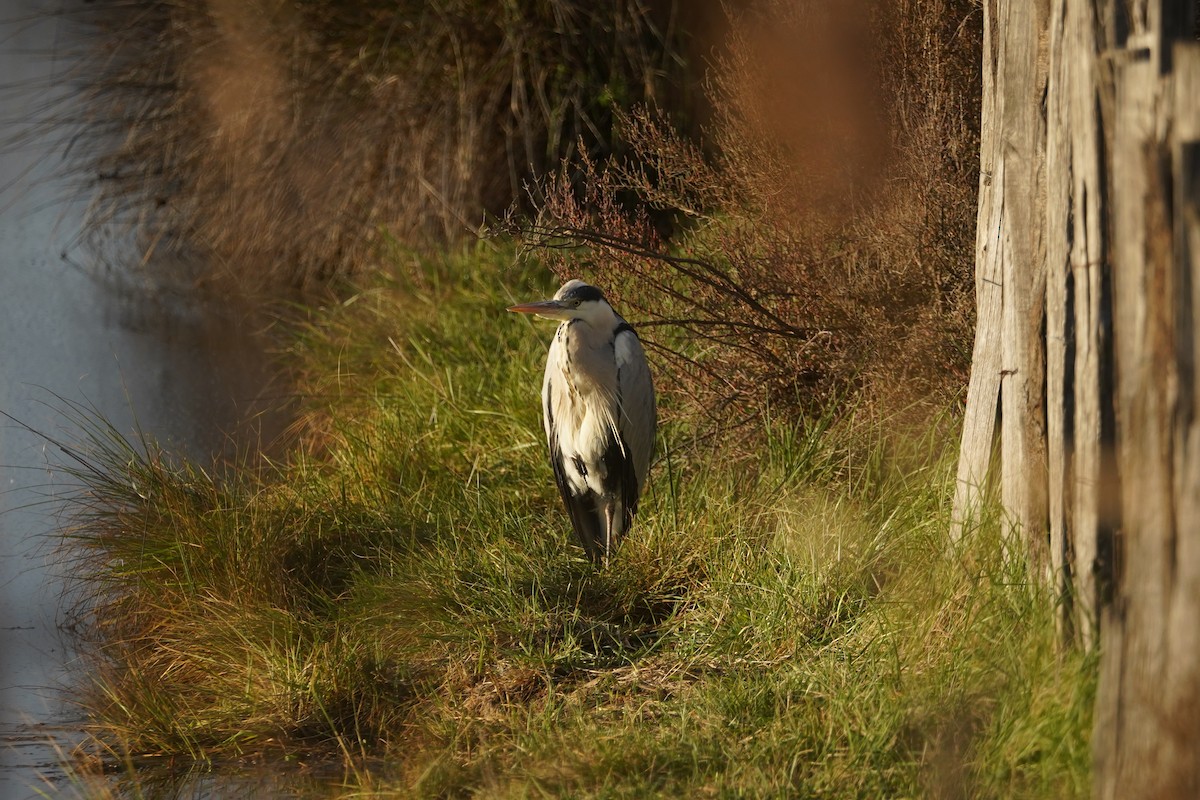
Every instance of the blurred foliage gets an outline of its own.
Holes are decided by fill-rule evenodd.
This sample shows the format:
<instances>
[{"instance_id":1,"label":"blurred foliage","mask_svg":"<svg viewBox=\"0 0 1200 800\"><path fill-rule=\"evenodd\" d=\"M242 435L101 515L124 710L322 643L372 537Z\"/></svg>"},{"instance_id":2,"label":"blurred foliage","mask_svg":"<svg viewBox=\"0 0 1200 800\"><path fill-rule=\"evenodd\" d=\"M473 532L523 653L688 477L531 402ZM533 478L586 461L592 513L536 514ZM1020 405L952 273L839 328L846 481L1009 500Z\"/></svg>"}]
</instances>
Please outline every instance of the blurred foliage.
<instances>
[{"instance_id":1,"label":"blurred foliage","mask_svg":"<svg viewBox=\"0 0 1200 800\"><path fill-rule=\"evenodd\" d=\"M416 246L445 244L479 231L487 215L536 202L537 178L586 156L601 160L622 149L614 123L616 109L646 103L685 125L696 113L704 56L699 34L719 18L720 0L618 0L600 5L569 0L428 0L287 3L280 0L100 0L87 14L97 29L95 58L86 80L93 129L115 132L117 145L100 138L90 157L102 191L92 213L94 231L114 223L135 225L149 254L165 249L191 256L201 280L217 277L242 288L307 287L366 270L373 261L382 230Z\"/></svg>"}]
</instances>

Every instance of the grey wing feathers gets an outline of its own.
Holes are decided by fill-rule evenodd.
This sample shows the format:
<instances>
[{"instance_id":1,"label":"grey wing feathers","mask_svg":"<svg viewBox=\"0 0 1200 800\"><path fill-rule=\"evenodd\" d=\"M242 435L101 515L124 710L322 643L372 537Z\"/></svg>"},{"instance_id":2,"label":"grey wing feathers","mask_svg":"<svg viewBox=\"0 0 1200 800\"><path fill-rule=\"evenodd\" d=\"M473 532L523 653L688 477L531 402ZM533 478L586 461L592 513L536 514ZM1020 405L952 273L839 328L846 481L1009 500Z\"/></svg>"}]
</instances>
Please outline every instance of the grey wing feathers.
<instances>
[{"instance_id":1,"label":"grey wing feathers","mask_svg":"<svg viewBox=\"0 0 1200 800\"><path fill-rule=\"evenodd\" d=\"M656 404L652 380L641 343L633 329L627 325L623 325L616 336L614 347L621 404L621 413L618 422L622 439L629 451L636 478L636 488L633 505L636 510L636 499L644 487L653 452L656 429Z\"/></svg>"}]
</instances>

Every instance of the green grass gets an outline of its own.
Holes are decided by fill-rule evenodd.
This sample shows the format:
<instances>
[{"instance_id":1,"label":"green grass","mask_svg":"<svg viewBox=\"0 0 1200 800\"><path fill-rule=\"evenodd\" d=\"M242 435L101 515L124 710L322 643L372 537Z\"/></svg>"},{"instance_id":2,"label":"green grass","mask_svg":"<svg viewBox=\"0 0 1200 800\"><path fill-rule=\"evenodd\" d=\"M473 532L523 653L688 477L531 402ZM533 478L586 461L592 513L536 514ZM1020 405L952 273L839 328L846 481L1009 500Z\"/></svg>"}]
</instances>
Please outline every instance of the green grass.
<instances>
[{"instance_id":1,"label":"green grass","mask_svg":"<svg viewBox=\"0 0 1200 800\"><path fill-rule=\"evenodd\" d=\"M91 751L119 766L162 756L218 762L267 755L288 763L343 759L350 775L336 791L356 796L617 797L1058 797L1088 794L1088 738L1095 671L1094 657L1059 647L1051 599L1026 584L1023 566L1004 562L995 521L983 521L957 546L946 539L956 422L939 420L923 431L900 433L864 413L764 424L747 456L722 449L669 407L664 409L658 460L635 527L608 568L593 567L574 543L545 458L537 401L548 327L504 312L506 304L553 289L536 266L513 266L511 252L481 250L423 268L419 283L380 283L309 317L289 354L303 397L302 444L281 463L217 474L171 460L149 442L129 442L84 414L82 475L91 488L70 543L94 602L95 687L87 700L95 721Z\"/></svg>"}]
</instances>

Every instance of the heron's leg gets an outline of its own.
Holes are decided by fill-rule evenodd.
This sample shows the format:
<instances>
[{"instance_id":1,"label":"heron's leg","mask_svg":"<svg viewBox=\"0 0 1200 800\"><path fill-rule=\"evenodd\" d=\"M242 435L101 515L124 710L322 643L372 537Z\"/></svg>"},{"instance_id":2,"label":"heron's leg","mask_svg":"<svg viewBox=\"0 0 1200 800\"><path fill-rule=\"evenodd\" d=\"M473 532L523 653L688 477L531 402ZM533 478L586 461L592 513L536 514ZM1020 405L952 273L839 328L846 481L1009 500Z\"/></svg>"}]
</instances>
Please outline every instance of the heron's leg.
<instances>
[{"instance_id":1,"label":"heron's leg","mask_svg":"<svg viewBox=\"0 0 1200 800\"><path fill-rule=\"evenodd\" d=\"M614 538L613 534L614 514L614 503L611 501L605 503L605 528L603 548L603 563L606 568L611 557Z\"/></svg>"}]
</instances>

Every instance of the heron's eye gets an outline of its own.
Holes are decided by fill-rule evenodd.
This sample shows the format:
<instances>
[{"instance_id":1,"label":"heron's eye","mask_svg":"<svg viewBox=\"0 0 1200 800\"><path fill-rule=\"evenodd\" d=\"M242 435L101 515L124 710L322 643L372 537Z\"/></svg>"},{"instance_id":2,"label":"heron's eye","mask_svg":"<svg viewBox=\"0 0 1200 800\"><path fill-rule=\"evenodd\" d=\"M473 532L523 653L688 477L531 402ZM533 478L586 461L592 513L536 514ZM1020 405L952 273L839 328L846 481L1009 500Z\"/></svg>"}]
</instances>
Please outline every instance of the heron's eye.
<instances>
[{"instance_id":1,"label":"heron's eye","mask_svg":"<svg viewBox=\"0 0 1200 800\"><path fill-rule=\"evenodd\" d=\"M573 306L578 308L581 304L582 300L578 298L577 298L572 301Z\"/></svg>"}]
</instances>

